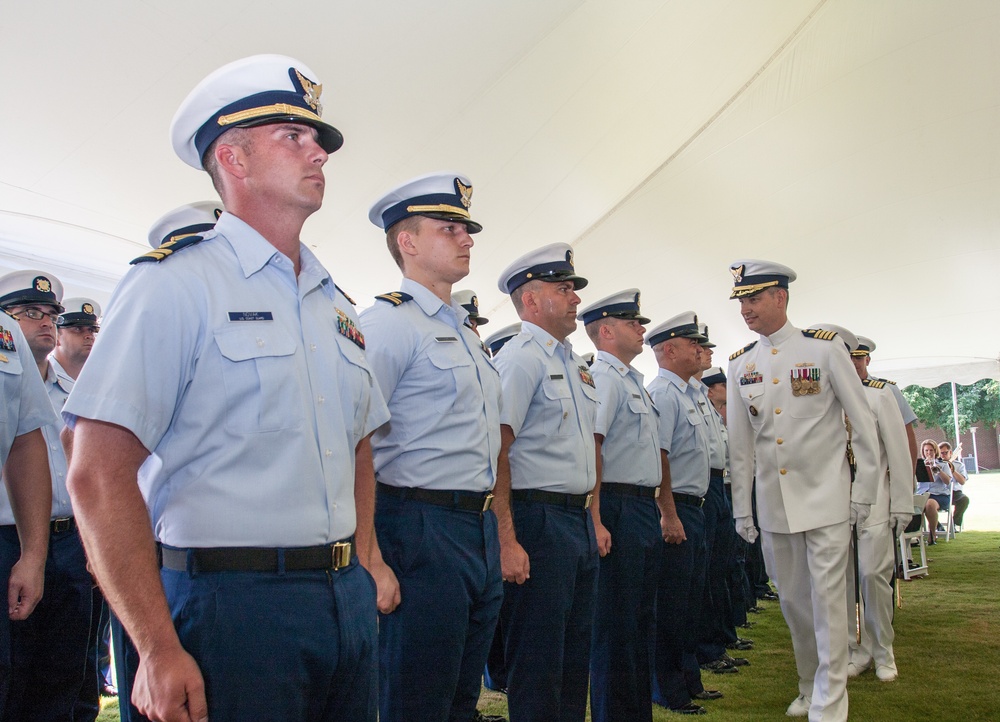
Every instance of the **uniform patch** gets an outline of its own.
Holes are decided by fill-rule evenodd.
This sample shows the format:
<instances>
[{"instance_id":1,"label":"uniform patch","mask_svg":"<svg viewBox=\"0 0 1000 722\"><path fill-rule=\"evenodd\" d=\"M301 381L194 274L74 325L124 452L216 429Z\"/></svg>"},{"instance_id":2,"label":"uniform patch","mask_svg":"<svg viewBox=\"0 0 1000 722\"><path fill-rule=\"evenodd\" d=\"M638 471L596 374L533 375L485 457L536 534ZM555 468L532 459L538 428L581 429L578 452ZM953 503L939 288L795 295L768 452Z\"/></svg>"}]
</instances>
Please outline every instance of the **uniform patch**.
<instances>
[{"instance_id":1,"label":"uniform patch","mask_svg":"<svg viewBox=\"0 0 1000 722\"><path fill-rule=\"evenodd\" d=\"M819 394L821 389L820 384L820 369L816 368L797 368L790 371L793 396L797 397L802 396Z\"/></svg>"},{"instance_id":2,"label":"uniform patch","mask_svg":"<svg viewBox=\"0 0 1000 722\"><path fill-rule=\"evenodd\" d=\"M745 353L754 347L758 342L754 341L731 355L728 360L733 360L737 358Z\"/></svg>"},{"instance_id":3,"label":"uniform patch","mask_svg":"<svg viewBox=\"0 0 1000 722\"><path fill-rule=\"evenodd\" d=\"M17 351L16 350L12 333L2 326L0 326L0 350L13 352Z\"/></svg>"},{"instance_id":4,"label":"uniform patch","mask_svg":"<svg viewBox=\"0 0 1000 722\"><path fill-rule=\"evenodd\" d=\"M228 316L230 322L251 321L273 321L273 314L269 311L229 311Z\"/></svg>"},{"instance_id":5,"label":"uniform patch","mask_svg":"<svg viewBox=\"0 0 1000 722\"><path fill-rule=\"evenodd\" d=\"M386 302L398 307L404 303L410 301L413 297L409 294L400 291L396 291L376 296L376 299Z\"/></svg>"},{"instance_id":6,"label":"uniform patch","mask_svg":"<svg viewBox=\"0 0 1000 722\"><path fill-rule=\"evenodd\" d=\"M585 384L593 388L596 388L593 376L588 367L584 365L578 367L580 374L581 381Z\"/></svg>"},{"instance_id":7,"label":"uniform patch","mask_svg":"<svg viewBox=\"0 0 1000 722\"><path fill-rule=\"evenodd\" d=\"M742 386L754 384L763 382L763 378L761 373L757 371L755 363L749 363L745 365L745 370L739 381L739 385Z\"/></svg>"},{"instance_id":8,"label":"uniform patch","mask_svg":"<svg viewBox=\"0 0 1000 722\"><path fill-rule=\"evenodd\" d=\"M365 343L363 334L352 319L339 309L337 309L337 328L339 333L363 350L365 349Z\"/></svg>"}]
</instances>

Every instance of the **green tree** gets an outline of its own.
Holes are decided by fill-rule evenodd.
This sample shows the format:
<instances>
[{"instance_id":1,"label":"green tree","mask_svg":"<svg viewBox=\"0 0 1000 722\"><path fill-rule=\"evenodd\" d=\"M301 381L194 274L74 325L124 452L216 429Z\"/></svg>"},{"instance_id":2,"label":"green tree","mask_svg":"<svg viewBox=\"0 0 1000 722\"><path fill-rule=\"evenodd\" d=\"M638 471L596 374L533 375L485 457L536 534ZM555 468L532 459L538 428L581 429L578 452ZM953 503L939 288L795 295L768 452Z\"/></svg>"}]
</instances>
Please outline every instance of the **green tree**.
<instances>
[{"instance_id":1,"label":"green tree","mask_svg":"<svg viewBox=\"0 0 1000 722\"><path fill-rule=\"evenodd\" d=\"M958 405L958 419L961 432L967 432L972 425L979 424L991 426L1000 422L1000 382L987 378L969 386L957 385L956 390ZM921 423L928 427L950 431L954 427L952 401L950 384L944 384L934 389L917 386L904 387L903 392Z\"/></svg>"}]
</instances>

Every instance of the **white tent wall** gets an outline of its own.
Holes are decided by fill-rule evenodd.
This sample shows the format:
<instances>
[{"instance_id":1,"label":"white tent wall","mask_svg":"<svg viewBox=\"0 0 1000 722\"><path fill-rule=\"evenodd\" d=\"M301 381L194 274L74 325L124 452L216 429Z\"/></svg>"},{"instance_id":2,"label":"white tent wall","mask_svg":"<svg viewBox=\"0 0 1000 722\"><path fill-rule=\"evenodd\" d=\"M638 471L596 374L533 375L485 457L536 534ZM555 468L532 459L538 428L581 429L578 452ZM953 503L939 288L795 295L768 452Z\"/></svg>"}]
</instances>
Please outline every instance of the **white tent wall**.
<instances>
[{"instance_id":1,"label":"white tent wall","mask_svg":"<svg viewBox=\"0 0 1000 722\"><path fill-rule=\"evenodd\" d=\"M476 289L486 315L503 325L516 317L496 286L496 275L513 258L539 244L562 240L576 246L578 270L591 279L584 302L632 285L643 289L643 311L655 322L691 308L709 325L723 366L729 352L752 340L729 296L729 262L740 257L774 258L797 269L789 314L798 326L832 321L877 340L873 371L901 382L929 385L1000 375L1000 297L995 288L1000 269L1000 5L992 0L545 0L394 2L307 1L290 9L262 0L157 3L44 1L6 4L0 12L0 125L0 270L46 267L65 280L68 295L87 294L104 302L130 259L144 251L148 224L175 205L214 197L208 178L177 161L167 142L167 128L178 103L201 77L225 62L257 52L282 52L304 60L324 83L325 117L345 133L346 145L327 163L327 203L306 225L303 237L362 307L399 283L381 233L366 220L367 204L386 188L418 173L445 168L459 169L474 180L473 216L486 227L476 238L472 273L461 286ZM648 352L636 364L648 375L656 371ZM583 350L590 347L581 328L573 340Z\"/></svg>"}]
</instances>

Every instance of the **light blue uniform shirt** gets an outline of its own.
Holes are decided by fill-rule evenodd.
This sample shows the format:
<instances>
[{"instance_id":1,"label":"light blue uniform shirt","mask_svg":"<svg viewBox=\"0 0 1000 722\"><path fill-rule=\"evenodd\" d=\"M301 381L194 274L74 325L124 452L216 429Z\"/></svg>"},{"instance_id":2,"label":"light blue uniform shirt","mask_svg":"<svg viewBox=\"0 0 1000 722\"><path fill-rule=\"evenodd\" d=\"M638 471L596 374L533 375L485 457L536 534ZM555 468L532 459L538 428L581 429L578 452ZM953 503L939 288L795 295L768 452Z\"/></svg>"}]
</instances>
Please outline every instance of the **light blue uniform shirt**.
<instances>
[{"instance_id":1,"label":"light blue uniform shirt","mask_svg":"<svg viewBox=\"0 0 1000 722\"><path fill-rule=\"evenodd\" d=\"M63 426L61 417L55 417L52 422L41 427L47 450L52 489L52 505L51 518L65 518L73 515L66 483L67 463L60 436ZM73 386L73 381L53 358L49 358L46 376L43 383L55 415L60 412ZM10 525L15 523L5 484L0 486L0 525Z\"/></svg>"},{"instance_id":2,"label":"light blue uniform shirt","mask_svg":"<svg viewBox=\"0 0 1000 722\"><path fill-rule=\"evenodd\" d=\"M954 468L967 482L968 480L968 473L964 462L953 457L952 461ZM953 473L953 478L951 486L954 491L964 492L964 484L956 480Z\"/></svg>"},{"instance_id":3,"label":"light blue uniform shirt","mask_svg":"<svg viewBox=\"0 0 1000 722\"><path fill-rule=\"evenodd\" d=\"M244 222L226 212L205 241L176 253L160 263L139 263L129 271L116 289L93 351L63 411L71 428L77 417L106 421L129 429L152 454L140 470L139 483L151 515L156 539L180 547L262 546L285 547L320 545L350 536L355 531L354 472L357 443L388 419L388 412L366 360L356 312L313 254L302 245L298 278L291 261Z\"/></svg>"},{"instance_id":4,"label":"light blue uniform shirt","mask_svg":"<svg viewBox=\"0 0 1000 722\"><path fill-rule=\"evenodd\" d=\"M700 391L669 370L661 368L647 388L660 413L659 434L661 448L668 452L672 491L704 497L709 485L709 448L705 421L698 405Z\"/></svg>"},{"instance_id":5,"label":"light blue uniform shirt","mask_svg":"<svg viewBox=\"0 0 1000 722\"><path fill-rule=\"evenodd\" d=\"M724 469L728 466L727 449L727 443L724 437L723 424L720 416L707 396L708 388L701 380L692 378L690 384L697 395L698 408L704 420L709 450L710 468Z\"/></svg>"},{"instance_id":6,"label":"light blue uniform shirt","mask_svg":"<svg viewBox=\"0 0 1000 722\"><path fill-rule=\"evenodd\" d=\"M58 422L39 375L38 369L17 321L0 310L0 391L3 403L0 407L0 467L6 463L10 449L16 437Z\"/></svg>"},{"instance_id":7,"label":"light blue uniform shirt","mask_svg":"<svg viewBox=\"0 0 1000 722\"><path fill-rule=\"evenodd\" d=\"M942 495L946 496L950 494L951 486L954 482L949 478L944 476L939 470L948 467L946 463L938 459L936 462L933 472L929 467L927 470L931 480L930 482L918 482L916 486L916 494L923 494L929 492L933 495ZM922 459L916 463L925 463Z\"/></svg>"},{"instance_id":8,"label":"light blue uniform shirt","mask_svg":"<svg viewBox=\"0 0 1000 722\"><path fill-rule=\"evenodd\" d=\"M658 434L658 412L644 387L642 374L631 366L623 363L610 353L598 350L596 361L591 369L596 385L598 401L595 422L595 433L605 436L602 445L602 464L603 482L632 484L641 486L656 487L661 483L661 458Z\"/></svg>"},{"instance_id":9,"label":"light blue uniform shirt","mask_svg":"<svg viewBox=\"0 0 1000 722\"><path fill-rule=\"evenodd\" d=\"M572 494L582 494L592 491L596 483L596 450L594 437L597 390L592 384L592 376L584 361L573 353L569 340L561 342L536 325L522 321L521 332L507 343L494 360L501 376L503 403L500 423L510 426L516 438L509 451L512 489L535 489Z\"/></svg>"},{"instance_id":10,"label":"light blue uniform shirt","mask_svg":"<svg viewBox=\"0 0 1000 722\"><path fill-rule=\"evenodd\" d=\"M399 305L379 301L361 314L370 364L391 412L391 421L377 430L372 439L376 476L379 481L392 486L484 492L494 487L500 444L500 378L476 333L465 324L469 313L458 304L447 305L421 284L405 278L400 289L414 298Z\"/></svg>"},{"instance_id":11,"label":"light blue uniform shirt","mask_svg":"<svg viewBox=\"0 0 1000 722\"><path fill-rule=\"evenodd\" d=\"M903 419L904 425L909 425L917 420L917 416L896 384L886 380L886 385L892 393L896 401Z\"/></svg>"}]
</instances>

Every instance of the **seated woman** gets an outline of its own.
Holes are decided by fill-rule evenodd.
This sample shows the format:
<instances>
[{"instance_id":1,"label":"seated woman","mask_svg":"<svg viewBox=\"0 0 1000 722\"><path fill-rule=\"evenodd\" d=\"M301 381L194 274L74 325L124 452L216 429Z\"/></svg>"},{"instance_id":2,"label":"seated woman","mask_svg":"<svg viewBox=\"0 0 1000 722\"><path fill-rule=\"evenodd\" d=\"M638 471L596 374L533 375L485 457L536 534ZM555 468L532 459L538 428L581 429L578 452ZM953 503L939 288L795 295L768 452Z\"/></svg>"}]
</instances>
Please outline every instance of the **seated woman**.
<instances>
[{"instance_id":1,"label":"seated woman","mask_svg":"<svg viewBox=\"0 0 1000 722\"><path fill-rule=\"evenodd\" d=\"M969 497L965 494L963 488L968 478L968 473L964 464L959 455L952 459L952 449L949 442L945 441L938 445L942 460L948 463L952 476L952 499L954 508L953 515L956 528L962 525L964 514L970 503ZM959 452L962 446L959 445Z\"/></svg>"},{"instance_id":2,"label":"seated woman","mask_svg":"<svg viewBox=\"0 0 1000 722\"><path fill-rule=\"evenodd\" d=\"M950 487L952 480L951 472L946 462L941 459L937 443L929 438L921 443L921 452L922 460L918 461L916 466L917 486L916 494L931 493L924 509L924 514L927 520L929 531L929 545L936 545L936 534L938 522L938 514L940 510L950 510Z\"/></svg>"}]
</instances>

